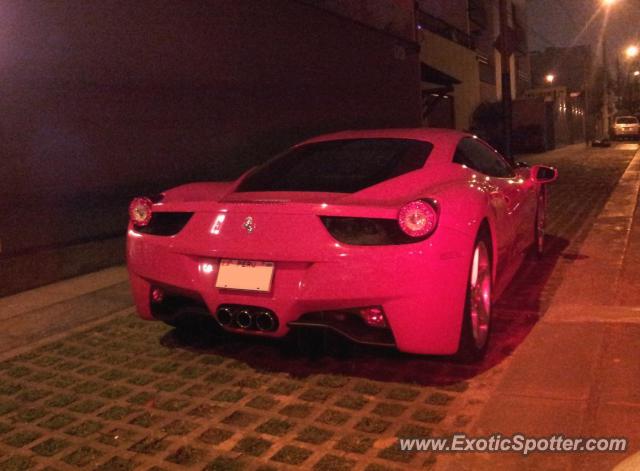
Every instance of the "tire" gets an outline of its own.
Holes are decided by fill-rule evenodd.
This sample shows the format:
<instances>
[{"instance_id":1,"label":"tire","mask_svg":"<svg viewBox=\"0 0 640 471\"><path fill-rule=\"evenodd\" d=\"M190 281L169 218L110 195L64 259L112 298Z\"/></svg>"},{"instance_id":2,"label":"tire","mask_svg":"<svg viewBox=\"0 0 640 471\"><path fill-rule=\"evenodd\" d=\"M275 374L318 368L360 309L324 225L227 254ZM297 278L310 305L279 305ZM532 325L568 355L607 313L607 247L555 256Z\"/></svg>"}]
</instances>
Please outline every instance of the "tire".
<instances>
[{"instance_id":1,"label":"tire","mask_svg":"<svg viewBox=\"0 0 640 471\"><path fill-rule=\"evenodd\" d=\"M545 234L546 212L546 191L544 187L542 187L538 196L535 220L534 221L534 242L532 251L536 259L540 259L544 256L545 244Z\"/></svg>"},{"instance_id":2,"label":"tire","mask_svg":"<svg viewBox=\"0 0 640 471\"><path fill-rule=\"evenodd\" d=\"M475 242L468 279L462 329L457 358L466 363L473 363L482 360L486 353L491 331L492 299L493 280L492 275L492 249L489 234L484 230L478 234Z\"/></svg>"}]
</instances>

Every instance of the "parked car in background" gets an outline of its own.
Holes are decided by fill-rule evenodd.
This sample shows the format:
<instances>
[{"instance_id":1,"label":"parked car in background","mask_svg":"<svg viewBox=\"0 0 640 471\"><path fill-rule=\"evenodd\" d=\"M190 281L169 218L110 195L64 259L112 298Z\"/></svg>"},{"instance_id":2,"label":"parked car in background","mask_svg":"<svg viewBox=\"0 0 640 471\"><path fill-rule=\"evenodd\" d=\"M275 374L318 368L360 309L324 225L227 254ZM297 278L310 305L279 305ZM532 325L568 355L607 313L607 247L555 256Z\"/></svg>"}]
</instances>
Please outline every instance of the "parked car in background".
<instances>
[{"instance_id":1,"label":"parked car in background","mask_svg":"<svg viewBox=\"0 0 640 471\"><path fill-rule=\"evenodd\" d=\"M480 359L486 350L492 323L492 305L517 271L528 252L543 253L546 198L545 185L558 177L555 168L509 164L499 153L474 135L443 129L394 129L344 132L317 137L299 144L232 182L193 183L172 189L157 196L136 198L131 202L127 252L128 265L137 311L145 319L158 319L178 326L182 317L201 313L214 319L225 331L257 336L282 337L292 331L329 329L357 342L395 347L402 351L421 354L459 354L466 359Z\"/></svg>"},{"instance_id":2,"label":"parked car in background","mask_svg":"<svg viewBox=\"0 0 640 471\"><path fill-rule=\"evenodd\" d=\"M636 116L619 116L615 118L612 133L612 137L615 139L636 139L640 138L640 122Z\"/></svg>"}]
</instances>

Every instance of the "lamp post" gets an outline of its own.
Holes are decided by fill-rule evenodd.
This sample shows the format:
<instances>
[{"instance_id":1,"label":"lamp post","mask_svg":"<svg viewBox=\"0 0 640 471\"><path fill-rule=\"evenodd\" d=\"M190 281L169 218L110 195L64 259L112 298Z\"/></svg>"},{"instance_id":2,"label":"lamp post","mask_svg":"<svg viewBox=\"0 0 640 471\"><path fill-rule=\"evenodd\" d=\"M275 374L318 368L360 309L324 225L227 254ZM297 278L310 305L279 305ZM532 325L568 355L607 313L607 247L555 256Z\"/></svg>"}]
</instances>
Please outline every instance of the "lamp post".
<instances>
[{"instance_id":1,"label":"lamp post","mask_svg":"<svg viewBox=\"0 0 640 471\"><path fill-rule=\"evenodd\" d=\"M603 81L603 107L602 111L603 125L603 137L608 140L609 136L609 97L608 70L608 63L606 42L606 38L603 34L602 45L602 53L604 74Z\"/></svg>"},{"instance_id":2,"label":"lamp post","mask_svg":"<svg viewBox=\"0 0 640 471\"><path fill-rule=\"evenodd\" d=\"M606 140L609 136L609 104L608 63L606 39L606 30L603 30L602 45L602 56L604 72L603 83L603 107L602 112L603 124L603 135ZM607 10L605 14L605 26L606 24L606 15L611 7L616 4L620 0L602 0L602 4L605 8Z\"/></svg>"},{"instance_id":3,"label":"lamp post","mask_svg":"<svg viewBox=\"0 0 640 471\"><path fill-rule=\"evenodd\" d=\"M511 134L512 126L512 107L511 84L510 61L512 43L510 39L512 36L508 21L509 2L506 0L499 0L499 28L500 26L499 46L501 57L501 79L503 130L503 154L509 161L513 162L512 147L512 138Z\"/></svg>"},{"instance_id":4,"label":"lamp post","mask_svg":"<svg viewBox=\"0 0 640 471\"><path fill-rule=\"evenodd\" d=\"M634 69L637 65L636 61L640 53L640 49L637 45L633 44L628 46L624 50L624 55L628 62L625 68L627 72L626 75L625 92L623 96L626 97L627 102L625 104L629 112L635 112L635 91L636 85L632 80L632 76L636 77L640 76L640 71Z\"/></svg>"}]
</instances>

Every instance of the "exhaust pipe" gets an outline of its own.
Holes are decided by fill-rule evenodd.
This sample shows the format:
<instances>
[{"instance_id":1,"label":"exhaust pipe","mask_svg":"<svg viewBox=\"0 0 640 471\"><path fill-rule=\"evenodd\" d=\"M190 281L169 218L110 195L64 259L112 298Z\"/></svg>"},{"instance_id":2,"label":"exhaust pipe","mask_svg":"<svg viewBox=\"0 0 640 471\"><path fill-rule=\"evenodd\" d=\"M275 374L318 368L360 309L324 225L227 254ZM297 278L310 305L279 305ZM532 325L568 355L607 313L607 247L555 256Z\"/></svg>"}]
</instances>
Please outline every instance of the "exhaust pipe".
<instances>
[{"instance_id":1,"label":"exhaust pipe","mask_svg":"<svg viewBox=\"0 0 640 471\"><path fill-rule=\"evenodd\" d=\"M225 326L230 324L233 318L233 314L231 309L228 307L222 307L218 309L217 314L217 318L220 324Z\"/></svg>"},{"instance_id":2,"label":"exhaust pipe","mask_svg":"<svg viewBox=\"0 0 640 471\"><path fill-rule=\"evenodd\" d=\"M271 331L275 330L276 326L276 322L274 316L270 313L266 311L260 311L256 318L256 324L257 328L261 331Z\"/></svg>"},{"instance_id":3,"label":"exhaust pipe","mask_svg":"<svg viewBox=\"0 0 640 471\"><path fill-rule=\"evenodd\" d=\"M248 329L252 326L253 322L253 317L249 311L245 309L242 309L236 314L235 319L236 324L242 329Z\"/></svg>"}]
</instances>

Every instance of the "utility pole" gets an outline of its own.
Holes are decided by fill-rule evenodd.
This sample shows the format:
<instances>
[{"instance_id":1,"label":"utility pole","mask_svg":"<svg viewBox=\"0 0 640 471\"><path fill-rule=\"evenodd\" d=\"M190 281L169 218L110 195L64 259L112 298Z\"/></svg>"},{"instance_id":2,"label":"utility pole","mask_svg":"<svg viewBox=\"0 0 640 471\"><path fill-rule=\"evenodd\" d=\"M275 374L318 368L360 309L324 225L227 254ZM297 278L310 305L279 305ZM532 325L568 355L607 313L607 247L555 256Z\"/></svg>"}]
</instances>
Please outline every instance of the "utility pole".
<instances>
[{"instance_id":1,"label":"utility pole","mask_svg":"<svg viewBox=\"0 0 640 471\"><path fill-rule=\"evenodd\" d=\"M603 120L602 124L603 128L603 138L608 140L609 136L609 94L608 90L609 86L608 81L608 61L606 39L606 35L603 35L602 44L602 54L604 74L603 81L603 103L602 116Z\"/></svg>"},{"instance_id":2,"label":"utility pole","mask_svg":"<svg viewBox=\"0 0 640 471\"><path fill-rule=\"evenodd\" d=\"M499 47L501 55L501 80L502 102L503 142L503 154L509 161L513 163L512 144L512 106L511 85L510 60L512 45L512 33L508 23L509 9L510 2L507 0L499 0L500 31L499 42Z\"/></svg>"}]
</instances>

